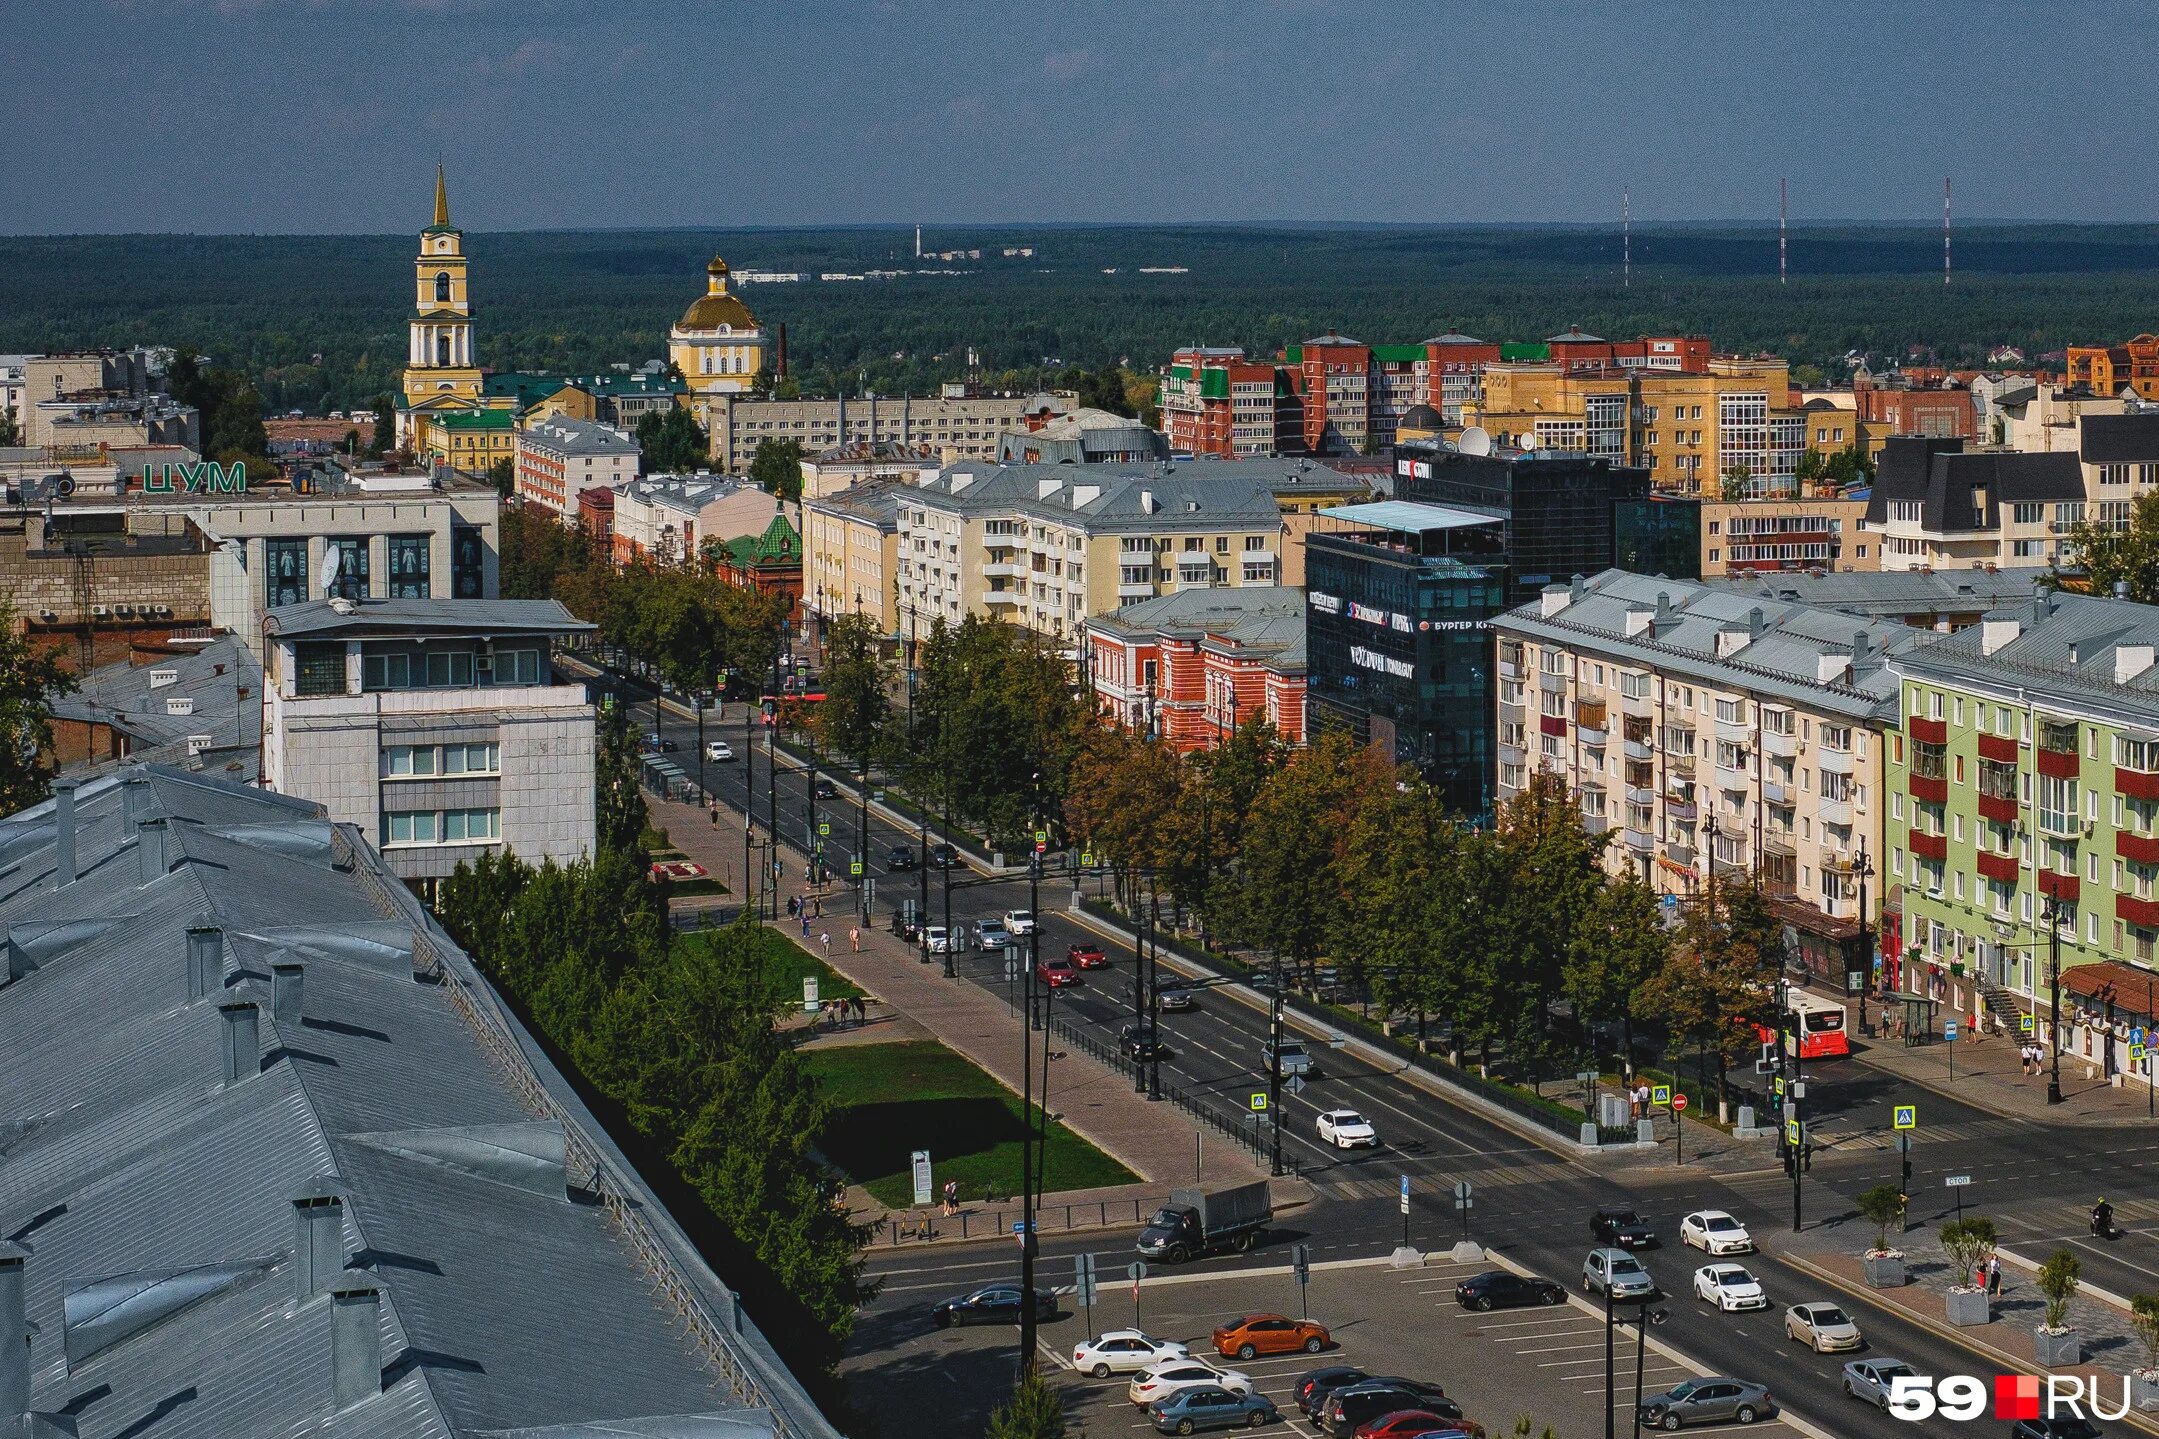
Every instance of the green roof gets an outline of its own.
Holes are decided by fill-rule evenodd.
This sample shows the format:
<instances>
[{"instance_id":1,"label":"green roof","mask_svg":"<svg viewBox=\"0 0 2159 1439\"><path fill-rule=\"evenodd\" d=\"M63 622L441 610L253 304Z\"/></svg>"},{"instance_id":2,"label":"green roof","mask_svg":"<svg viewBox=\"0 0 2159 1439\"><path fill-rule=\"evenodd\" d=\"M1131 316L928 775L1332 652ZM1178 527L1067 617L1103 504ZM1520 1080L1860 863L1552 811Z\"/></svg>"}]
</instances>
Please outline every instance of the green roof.
<instances>
[{"instance_id":1,"label":"green roof","mask_svg":"<svg viewBox=\"0 0 2159 1439\"><path fill-rule=\"evenodd\" d=\"M1392 362L1416 362L1427 358L1426 347L1421 344L1380 344L1370 347L1374 360Z\"/></svg>"},{"instance_id":2,"label":"green roof","mask_svg":"<svg viewBox=\"0 0 2159 1439\"><path fill-rule=\"evenodd\" d=\"M1500 357L1503 362L1541 362L1550 360L1550 349L1548 344L1541 342L1503 342L1500 347Z\"/></svg>"},{"instance_id":3,"label":"green roof","mask_svg":"<svg viewBox=\"0 0 2159 1439\"><path fill-rule=\"evenodd\" d=\"M1286 362L1293 365L1301 364L1301 345L1290 345L1285 347L1283 355Z\"/></svg>"},{"instance_id":4,"label":"green roof","mask_svg":"<svg viewBox=\"0 0 2159 1439\"><path fill-rule=\"evenodd\" d=\"M437 422L452 430L509 430L514 427L515 415L509 409L484 409L446 412L436 417Z\"/></svg>"},{"instance_id":5,"label":"green roof","mask_svg":"<svg viewBox=\"0 0 2159 1439\"><path fill-rule=\"evenodd\" d=\"M489 396L513 397L515 409L522 411L567 387L567 383L559 377L523 372L507 372L486 377L483 383L483 393Z\"/></svg>"},{"instance_id":6,"label":"green roof","mask_svg":"<svg viewBox=\"0 0 2159 1439\"><path fill-rule=\"evenodd\" d=\"M1182 365L1174 365L1169 368L1169 376L1181 380L1189 381L1192 377L1191 367Z\"/></svg>"},{"instance_id":7,"label":"green roof","mask_svg":"<svg viewBox=\"0 0 2159 1439\"><path fill-rule=\"evenodd\" d=\"M1218 367L1209 367L1202 372L1202 397L1207 398L1227 398L1229 394L1229 379L1225 368Z\"/></svg>"},{"instance_id":8,"label":"green roof","mask_svg":"<svg viewBox=\"0 0 2159 1439\"><path fill-rule=\"evenodd\" d=\"M783 509L776 508L774 517L762 533L755 536L740 536L726 541L723 548L738 567L747 568L775 565L799 564L802 557L800 535L787 519Z\"/></svg>"}]
</instances>

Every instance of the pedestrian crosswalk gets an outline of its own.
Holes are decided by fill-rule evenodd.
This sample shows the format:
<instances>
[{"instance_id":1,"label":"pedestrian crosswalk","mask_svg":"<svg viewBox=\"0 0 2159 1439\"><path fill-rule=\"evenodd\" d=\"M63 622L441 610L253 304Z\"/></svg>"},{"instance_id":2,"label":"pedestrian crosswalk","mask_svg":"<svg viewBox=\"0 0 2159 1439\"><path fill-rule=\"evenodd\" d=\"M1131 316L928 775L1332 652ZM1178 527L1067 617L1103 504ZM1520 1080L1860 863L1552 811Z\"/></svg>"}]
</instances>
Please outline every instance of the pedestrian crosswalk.
<instances>
[{"instance_id":1,"label":"pedestrian crosswalk","mask_svg":"<svg viewBox=\"0 0 2159 1439\"><path fill-rule=\"evenodd\" d=\"M1454 1180L1467 1176L1479 1192L1528 1184L1541 1184L1582 1178L1581 1170L1556 1160L1548 1162L1535 1161L1475 1171L1421 1172L1412 1173L1412 1192L1421 1198L1427 1195L1452 1203L1449 1194ZM1400 1197L1400 1173L1372 1176L1308 1172L1305 1177L1332 1197L1343 1199L1387 1199Z\"/></svg>"}]
</instances>

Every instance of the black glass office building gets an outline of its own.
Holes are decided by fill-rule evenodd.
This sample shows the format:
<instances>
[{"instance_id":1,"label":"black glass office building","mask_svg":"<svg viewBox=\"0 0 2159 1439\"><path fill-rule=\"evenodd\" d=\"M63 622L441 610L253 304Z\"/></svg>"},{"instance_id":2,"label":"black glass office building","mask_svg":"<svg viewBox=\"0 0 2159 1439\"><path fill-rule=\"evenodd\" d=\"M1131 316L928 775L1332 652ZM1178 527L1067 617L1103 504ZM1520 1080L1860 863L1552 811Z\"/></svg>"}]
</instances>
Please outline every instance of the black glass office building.
<instances>
[{"instance_id":1,"label":"black glass office building","mask_svg":"<svg viewBox=\"0 0 2159 1439\"><path fill-rule=\"evenodd\" d=\"M1345 732L1418 769L1463 815L1488 820L1492 802L1493 726L1491 617L1509 605L1500 516L1460 508L1391 501L1327 511L1305 538L1307 602L1307 704L1313 728Z\"/></svg>"}]
</instances>

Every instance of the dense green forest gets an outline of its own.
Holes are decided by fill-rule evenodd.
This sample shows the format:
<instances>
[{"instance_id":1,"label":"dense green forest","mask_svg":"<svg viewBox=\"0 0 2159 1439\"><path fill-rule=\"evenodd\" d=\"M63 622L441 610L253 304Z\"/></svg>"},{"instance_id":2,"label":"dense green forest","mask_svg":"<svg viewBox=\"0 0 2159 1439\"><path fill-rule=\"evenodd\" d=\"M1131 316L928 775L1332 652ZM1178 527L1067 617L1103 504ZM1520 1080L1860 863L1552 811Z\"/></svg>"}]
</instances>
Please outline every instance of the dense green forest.
<instances>
[{"instance_id":1,"label":"dense green forest","mask_svg":"<svg viewBox=\"0 0 2159 1439\"><path fill-rule=\"evenodd\" d=\"M966 274L745 286L744 295L767 324L786 323L794 373L809 393L867 386L889 394L964 375L971 346L986 377L1031 383L1056 366L1151 368L1182 343L1240 344L1257 354L1331 328L1367 341L1415 341L1451 326L1490 339L1536 339L1572 324L1613 337L1656 331L1708 333L1722 350L1772 350L1832 372L1851 350L1900 359L1916 348L1957 364L2006 342L2034 354L2159 327L2159 228L2144 226L1975 226L1957 235L1955 285L1943 287L1939 231L1875 227L1801 228L1790 235L1791 284L1776 284L1776 233L1770 228L1636 228L1630 286L1621 287L1619 235L1608 228L1033 227L1014 225L930 231L925 248L980 247L986 259L949 263ZM414 240L408 236L211 236L0 237L0 352L139 343L195 346L218 363L246 369L273 411L357 407L390 386L403 361ZM481 361L494 368L590 369L660 355L667 326L702 288L704 263L716 249L739 270L826 271L914 268L912 231L895 227L804 230L532 232L469 235ZM1033 259L1001 259L1003 246L1035 245ZM1186 274L1140 274L1141 267L1175 267Z\"/></svg>"}]
</instances>

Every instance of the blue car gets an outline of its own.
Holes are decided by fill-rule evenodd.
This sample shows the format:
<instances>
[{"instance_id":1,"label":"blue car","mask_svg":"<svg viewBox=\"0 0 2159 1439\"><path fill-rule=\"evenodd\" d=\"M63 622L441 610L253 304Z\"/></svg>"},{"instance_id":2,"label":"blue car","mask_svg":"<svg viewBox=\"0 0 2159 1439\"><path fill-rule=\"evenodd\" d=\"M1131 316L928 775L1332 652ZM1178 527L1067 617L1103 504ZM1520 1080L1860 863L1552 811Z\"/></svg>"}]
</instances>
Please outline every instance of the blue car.
<instances>
[{"instance_id":1,"label":"blue car","mask_svg":"<svg viewBox=\"0 0 2159 1439\"><path fill-rule=\"evenodd\" d=\"M1215 1385L1199 1385L1181 1391L1149 1406L1155 1429L1164 1434L1190 1435L1201 1430L1240 1427L1259 1427L1277 1422L1280 1416L1274 1404L1260 1394L1242 1395Z\"/></svg>"}]
</instances>

